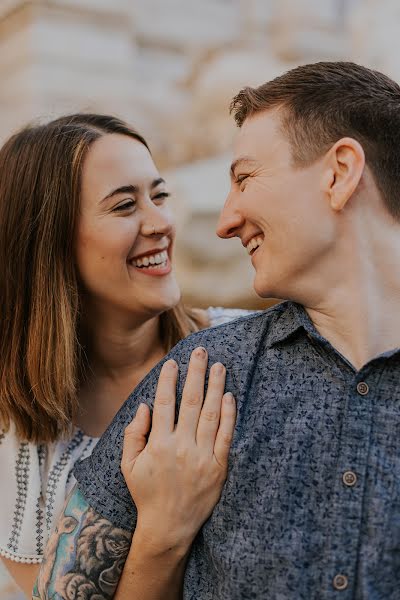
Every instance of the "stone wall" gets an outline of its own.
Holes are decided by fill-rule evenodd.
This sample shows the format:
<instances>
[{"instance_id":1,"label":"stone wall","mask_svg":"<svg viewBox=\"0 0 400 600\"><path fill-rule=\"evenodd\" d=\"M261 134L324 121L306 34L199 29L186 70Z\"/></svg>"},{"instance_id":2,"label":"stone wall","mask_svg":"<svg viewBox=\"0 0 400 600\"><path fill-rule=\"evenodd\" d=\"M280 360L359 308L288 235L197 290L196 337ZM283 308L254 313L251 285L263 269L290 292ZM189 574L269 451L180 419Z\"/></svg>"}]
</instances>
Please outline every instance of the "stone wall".
<instances>
[{"instance_id":1,"label":"stone wall","mask_svg":"<svg viewBox=\"0 0 400 600\"><path fill-rule=\"evenodd\" d=\"M349 45L349 36L345 26L344 3L339 1L293 0L205 0L200 3L193 0L149 0L145 2L124 0L3 0L0 11L0 140L27 121L33 119L48 119L65 112L92 110L116 113L132 122L149 139L158 167L166 173L174 189L179 231L177 270L185 298L199 305L214 304L258 306L262 304L252 290L252 271L248 260L238 241L220 242L214 235L215 223L227 189L228 154L235 127L226 110L232 95L245 84L258 84L303 60L345 56Z\"/></svg>"}]
</instances>

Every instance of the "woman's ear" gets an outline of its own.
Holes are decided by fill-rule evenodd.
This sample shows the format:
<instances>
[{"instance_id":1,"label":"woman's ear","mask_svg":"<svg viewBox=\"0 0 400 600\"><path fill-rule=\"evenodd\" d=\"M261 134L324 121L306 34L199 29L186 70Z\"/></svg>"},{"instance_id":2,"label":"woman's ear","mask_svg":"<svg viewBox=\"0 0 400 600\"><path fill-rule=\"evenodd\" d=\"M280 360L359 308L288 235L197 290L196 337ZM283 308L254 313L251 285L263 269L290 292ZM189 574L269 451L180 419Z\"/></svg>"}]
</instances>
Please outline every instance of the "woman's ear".
<instances>
[{"instance_id":1,"label":"woman's ear","mask_svg":"<svg viewBox=\"0 0 400 600\"><path fill-rule=\"evenodd\" d=\"M326 157L328 162L330 176L327 187L327 191L330 198L330 205L333 210L340 211L344 208L356 189L361 179L365 166L365 156L364 151L359 142L352 138L346 137L337 141L328 152Z\"/></svg>"}]
</instances>

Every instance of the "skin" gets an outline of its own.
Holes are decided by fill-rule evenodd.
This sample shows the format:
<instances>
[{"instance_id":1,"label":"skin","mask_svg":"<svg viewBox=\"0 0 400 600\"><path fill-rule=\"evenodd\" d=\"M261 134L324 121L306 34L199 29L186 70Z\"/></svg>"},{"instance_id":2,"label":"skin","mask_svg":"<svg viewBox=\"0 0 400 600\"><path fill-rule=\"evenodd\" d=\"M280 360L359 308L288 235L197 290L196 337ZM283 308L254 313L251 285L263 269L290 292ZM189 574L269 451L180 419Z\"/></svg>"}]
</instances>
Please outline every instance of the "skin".
<instances>
[{"instance_id":1,"label":"skin","mask_svg":"<svg viewBox=\"0 0 400 600\"><path fill-rule=\"evenodd\" d=\"M102 433L130 392L165 354L159 335L159 315L177 304L180 297L180 291L172 268L175 227L168 201L168 191L146 147L134 139L118 134L111 134L102 137L92 145L83 165L80 215L76 243L76 258L79 274L83 284L84 324L86 351L89 355L91 371L80 391L81 414L77 423L85 432L96 437ZM131 259L153 250L169 249L169 272L139 270L132 265Z\"/></svg>"},{"instance_id":2,"label":"skin","mask_svg":"<svg viewBox=\"0 0 400 600\"><path fill-rule=\"evenodd\" d=\"M96 437L101 435L132 390L166 353L159 335L159 315L176 305L180 298L180 291L172 269L175 227L168 203L167 189L146 147L135 139L117 134L110 134L100 138L91 146L83 164L80 212L76 242L76 262L81 284L83 305L83 330L86 354L90 365L86 379L79 391L80 412L76 424L89 435ZM77 490L72 496L60 519L56 532L48 542L35 597L62 597L50 578L54 570L62 572L66 597L70 598L76 584L82 599L90 590L90 585L82 582L79 577L90 579L88 573L77 573L66 582L67 572L62 561L68 557L60 551L70 544L74 556L77 524L81 519L88 531L107 532L114 544L105 544L99 555L104 567L97 563L89 573L98 580L101 597L111 597L123 571L118 597L139 597L145 600L167 596L166 586L174 598L181 581L183 559L190 546L193 526L200 528L204 514L187 513L192 520L187 531L175 536L179 546L171 546L170 535L178 526L175 517L170 523L170 528L160 532L157 549L150 545L148 529L156 511L152 502L153 512L149 517L148 510L142 511L141 528L132 539L132 532L121 532L93 513ZM189 492L181 501L211 510L219 497L224 477L217 478L208 471L203 477L188 463L187 477L195 475L200 486L180 488ZM127 432L127 448L124 456L130 460L126 473L128 482L139 451L143 450L150 423L149 413L145 409ZM39 565L20 564L4 558L5 564L16 581L29 597L39 570ZM157 252L166 248L168 252L168 264L164 269L151 272L137 269L130 260L150 251ZM223 368L215 377L214 414L220 414L225 376ZM156 501L162 498L173 506L177 501L174 488L166 485L155 494ZM131 575L137 564L146 576L146 582ZM165 453L156 466L167 469ZM223 431L225 419L211 424ZM175 398L166 382L169 398L173 404ZM165 573L166 580L158 580L158 573ZM140 489L140 479L135 472L135 482ZM168 546L169 552L164 556L163 544ZM126 573L122 570L128 554ZM104 582L109 580L109 590Z\"/></svg>"},{"instance_id":3,"label":"skin","mask_svg":"<svg viewBox=\"0 0 400 600\"><path fill-rule=\"evenodd\" d=\"M147 444L146 440L150 427L150 413L147 405L140 405L135 418L126 430L121 468L139 513L132 544L132 533L117 528L90 508L77 487L73 490L46 549L44 560L33 593L34 600L75 598L78 591L82 599L117 599L140 598L144 600L175 600L181 597L182 584L186 559L192 542L201 525L209 516L218 500L227 474L228 456L235 423L235 403L230 393L224 394L225 368L218 362L211 367L208 388L203 402L203 395L207 361L207 352L201 347L193 352L183 393L178 422L175 428L175 395L178 367L174 360L167 361L161 370L154 406L151 431ZM181 490L190 490L190 494L183 494ZM70 527L72 519L76 527Z\"/></svg>"},{"instance_id":4,"label":"skin","mask_svg":"<svg viewBox=\"0 0 400 600\"><path fill-rule=\"evenodd\" d=\"M389 214L368 168L362 147L353 138L344 138L338 141L314 163L301 168L293 164L290 145L280 126L279 111L265 111L246 120L236 137L231 186L218 226L218 235L224 238L239 237L245 246L254 236L261 236L265 241L250 258L255 271L254 287L260 296L292 299L303 304L319 332L358 369L377 354L399 346L400 322L398 318L398 301L400 297L400 225ZM57 572L52 576L57 581Z\"/></svg>"},{"instance_id":5,"label":"skin","mask_svg":"<svg viewBox=\"0 0 400 600\"><path fill-rule=\"evenodd\" d=\"M248 118L238 132L235 143L231 177L231 188L220 217L217 232L223 238L239 237L245 246L252 237L260 234L265 241L250 257L255 271L254 286L259 296L292 299L305 307L318 331L358 369L375 356L399 346L400 324L397 314L400 295L400 225L388 212L365 160L363 149L353 138L342 138L310 166L300 167L293 164L290 143L281 128L279 110L268 110Z\"/></svg>"}]
</instances>

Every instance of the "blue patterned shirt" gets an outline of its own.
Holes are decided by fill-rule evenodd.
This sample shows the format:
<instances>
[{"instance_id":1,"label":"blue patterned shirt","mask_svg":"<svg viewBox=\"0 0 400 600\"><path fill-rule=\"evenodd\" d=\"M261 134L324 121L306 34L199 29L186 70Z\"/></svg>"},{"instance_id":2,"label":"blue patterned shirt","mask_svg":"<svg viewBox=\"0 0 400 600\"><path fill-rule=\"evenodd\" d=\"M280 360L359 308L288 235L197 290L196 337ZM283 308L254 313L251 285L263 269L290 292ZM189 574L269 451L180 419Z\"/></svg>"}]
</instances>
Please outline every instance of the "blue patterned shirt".
<instances>
[{"instance_id":1,"label":"blue patterned shirt","mask_svg":"<svg viewBox=\"0 0 400 600\"><path fill-rule=\"evenodd\" d=\"M184 600L334 600L400 600L400 354L398 349L378 356L358 371L317 332L303 308L291 302L284 302L263 313L247 316L236 321L197 333L179 343L169 354L180 363L179 398L181 394L191 350L200 344L207 348L211 362L222 361L227 367L227 387L237 399L238 415L227 480L219 503L195 540L186 571ZM123 431L135 412L140 401L152 404L160 368L159 364L128 399L90 457L77 466L76 475L81 490L93 508L117 526L132 531L135 523L135 508L120 471Z\"/></svg>"}]
</instances>

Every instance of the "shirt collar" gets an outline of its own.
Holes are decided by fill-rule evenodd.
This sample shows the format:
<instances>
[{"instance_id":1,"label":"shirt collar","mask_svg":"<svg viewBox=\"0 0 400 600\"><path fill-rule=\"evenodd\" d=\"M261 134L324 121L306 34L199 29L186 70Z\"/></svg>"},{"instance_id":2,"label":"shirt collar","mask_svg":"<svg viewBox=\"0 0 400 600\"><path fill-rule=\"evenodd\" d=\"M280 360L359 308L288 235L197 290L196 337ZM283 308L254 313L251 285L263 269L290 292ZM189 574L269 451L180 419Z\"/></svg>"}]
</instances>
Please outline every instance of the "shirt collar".
<instances>
[{"instance_id":1,"label":"shirt collar","mask_svg":"<svg viewBox=\"0 0 400 600\"><path fill-rule=\"evenodd\" d=\"M267 346L271 347L276 344L286 341L300 330L304 331L310 339L317 341L324 346L331 346L330 342L319 333L312 322L308 314L303 306L294 302L286 301L279 304L280 313L277 321L269 333L267 340ZM372 360L388 358L396 354L400 354L400 347L386 352L376 357ZM347 362L347 358L341 357ZM338 351L332 347L335 352ZM349 363L350 366L354 367Z\"/></svg>"},{"instance_id":2,"label":"shirt collar","mask_svg":"<svg viewBox=\"0 0 400 600\"><path fill-rule=\"evenodd\" d=\"M273 328L269 333L267 342L268 346L272 346L286 340L302 329L311 337L321 342L327 342L317 331L303 306L294 302L286 301L280 305L281 309L279 317Z\"/></svg>"}]
</instances>

